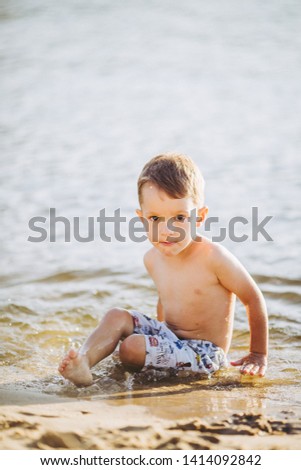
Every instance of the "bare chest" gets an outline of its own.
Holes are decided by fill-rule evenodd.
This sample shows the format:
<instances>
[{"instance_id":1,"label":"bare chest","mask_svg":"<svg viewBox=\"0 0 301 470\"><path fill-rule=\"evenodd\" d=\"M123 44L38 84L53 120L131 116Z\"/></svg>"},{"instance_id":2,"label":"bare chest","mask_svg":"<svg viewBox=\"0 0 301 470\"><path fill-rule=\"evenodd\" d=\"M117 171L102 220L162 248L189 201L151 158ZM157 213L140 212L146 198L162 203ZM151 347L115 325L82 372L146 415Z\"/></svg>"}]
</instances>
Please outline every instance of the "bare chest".
<instances>
[{"instance_id":1,"label":"bare chest","mask_svg":"<svg viewBox=\"0 0 301 470\"><path fill-rule=\"evenodd\" d=\"M218 281L215 275L206 268L206 266L198 266L197 270L195 266L168 266L162 264L155 269L153 276L159 295L162 301L175 301L178 305L187 302L200 302L207 298L211 291L217 287Z\"/></svg>"}]
</instances>

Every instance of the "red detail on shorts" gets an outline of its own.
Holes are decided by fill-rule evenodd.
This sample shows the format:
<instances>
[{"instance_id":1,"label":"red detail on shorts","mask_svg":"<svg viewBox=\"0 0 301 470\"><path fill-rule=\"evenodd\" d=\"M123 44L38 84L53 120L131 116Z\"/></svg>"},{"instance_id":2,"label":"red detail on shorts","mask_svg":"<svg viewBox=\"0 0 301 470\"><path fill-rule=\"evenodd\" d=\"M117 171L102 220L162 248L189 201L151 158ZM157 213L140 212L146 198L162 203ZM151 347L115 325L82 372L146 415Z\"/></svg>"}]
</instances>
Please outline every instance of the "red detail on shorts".
<instances>
[{"instance_id":1,"label":"red detail on shorts","mask_svg":"<svg viewBox=\"0 0 301 470\"><path fill-rule=\"evenodd\" d=\"M149 336L149 341L150 345L155 347L158 346L159 343L157 338L153 337L154 336Z\"/></svg>"}]
</instances>

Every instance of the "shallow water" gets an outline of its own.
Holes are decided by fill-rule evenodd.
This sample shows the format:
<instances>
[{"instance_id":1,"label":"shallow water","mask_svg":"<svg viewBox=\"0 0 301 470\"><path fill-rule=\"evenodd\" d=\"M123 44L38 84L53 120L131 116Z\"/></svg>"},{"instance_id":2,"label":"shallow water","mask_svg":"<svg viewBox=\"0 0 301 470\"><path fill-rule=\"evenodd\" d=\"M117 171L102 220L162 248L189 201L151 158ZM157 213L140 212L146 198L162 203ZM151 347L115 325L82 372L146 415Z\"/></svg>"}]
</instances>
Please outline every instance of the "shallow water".
<instances>
[{"instance_id":1,"label":"shallow water","mask_svg":"<svg viewBox=\"0 0 301 470\"><path fill-rule=\"evenodd\" d=\"M267 6L258 1L243 5L233 0L223 5L218 2L143 2L71 1L42 4L36 0L14 0L0 6L1 99L0 208L1 231L0 300L0 334L1 388L13 384L16 389L38 391L54 395L109 400L117 406L130 402L147 406L160 416L211 414L239 409L300 410L301 331L300 324L301 279L300 272L300 237L296 226L300 218L300 126L298 117L301 111L300 23L301 9L299 2L277 0ZM110 216L118 207L126 217L132 217L137 206L136 179L145 161L152 155L165 150L177 150L190 154L202 169L206 182L206 201L211 215L220 217L219 226L206 236L213 236L235 216L243 216L250 222L236 233L250 236L244 243L232 242L228 235L223 242L247 267L264 293L269 310L271 342L270 367L266 378L254 381L243 378L232 368L209 380L131 375L123 370L116 359L109 359L95 368L95 384L84 391L67 384L56 373L57 362L70 345L78 346L107 310L114 306L137 309L153 316L157 294L142 265L142 256L149 244L130 241L126 224L121 227L126 242L105 242L96 235L93 242L64 241L63 224L57 223L57 242L49 242L49 208L55 208L58 216L80 217L80 234L87 236L87 216L96 218L103 207ZM247 351L248 329L244 308L238 302L230 358L235 358ZM269 215L273 217L265 228L273 240L252 241L251 207L258 207L260 220ZM38 236L29 229L28 222L34 216L46 217L47 240L41 243L28 242L28 236Z\"/></svg>"}]
</instances>

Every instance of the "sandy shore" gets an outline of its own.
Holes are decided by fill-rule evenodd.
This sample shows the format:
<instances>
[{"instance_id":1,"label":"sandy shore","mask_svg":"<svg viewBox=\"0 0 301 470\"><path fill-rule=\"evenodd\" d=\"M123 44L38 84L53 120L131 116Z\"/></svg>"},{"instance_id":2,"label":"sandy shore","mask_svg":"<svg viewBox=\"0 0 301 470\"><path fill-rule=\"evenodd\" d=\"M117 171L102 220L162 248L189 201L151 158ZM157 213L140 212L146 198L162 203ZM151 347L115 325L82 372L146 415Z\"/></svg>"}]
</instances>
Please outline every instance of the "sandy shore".
<instances>
[{"instance_id":1,"label":"sandy shore","mask_svg":"<svg viewBox=\"0 0 301 470\"><path fill-rule=\"evenodd\" d=\"M274 418L258 413L230 413L226 419L207 421L197 416L183 419L164 419L154 415L149 408L135 405L116 406L97 400L64 399L48 395L9 391L9 405L0 406L0 449L141 449L301 449L301 419L288 412L282 419ZM7 403L7 397L3 391L0 394L0 403Z\"/></svg>"}]
</instances>

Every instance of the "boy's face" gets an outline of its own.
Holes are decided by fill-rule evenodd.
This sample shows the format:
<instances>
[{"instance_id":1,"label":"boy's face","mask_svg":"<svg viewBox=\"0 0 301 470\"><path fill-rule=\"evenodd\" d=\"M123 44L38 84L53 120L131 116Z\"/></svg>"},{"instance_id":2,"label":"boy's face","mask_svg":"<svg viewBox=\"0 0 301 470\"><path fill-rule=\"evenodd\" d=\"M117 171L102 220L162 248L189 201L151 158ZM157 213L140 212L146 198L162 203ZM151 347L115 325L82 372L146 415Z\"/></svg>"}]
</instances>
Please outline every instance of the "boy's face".
<instances>
[{"instance_id":1,"label":"boy's face","mask_svg":"<svg viewBox=\"0 0 301 470\"><path fill-rule=\"evenodd\" d=\"M198 208L197 204L189 197L178 199L172 198L154 184L150 183L145 183L142 189L142 200L141 209L137 211L138 216L142 219L146 229L149 240L162 254L169 256L174 256L179 254L185 250L191 243L196 235L195 231L196 227L200 225L201 221L196 222L196 218L200 218L204 221L208 211L207 207Z\"/></svg>"}]
</instances>

